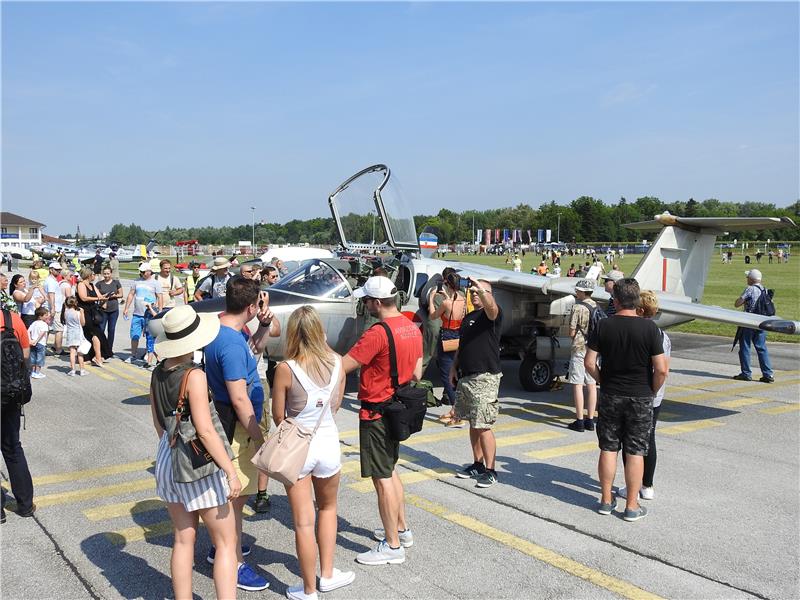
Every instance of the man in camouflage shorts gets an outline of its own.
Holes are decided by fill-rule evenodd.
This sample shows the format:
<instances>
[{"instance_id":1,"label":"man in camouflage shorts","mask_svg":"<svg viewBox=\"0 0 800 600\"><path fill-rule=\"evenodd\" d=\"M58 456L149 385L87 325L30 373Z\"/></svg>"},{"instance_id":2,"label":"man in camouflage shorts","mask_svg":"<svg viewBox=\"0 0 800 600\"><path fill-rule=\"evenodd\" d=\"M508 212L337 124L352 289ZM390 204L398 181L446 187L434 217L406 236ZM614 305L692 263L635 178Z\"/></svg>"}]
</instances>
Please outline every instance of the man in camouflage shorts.
<instances>
[{"instance_id":1,"label":"man in camouflage shorts","mask_svg":"<svg viewBox=\"0 0 800 600\"><path fill-rule=\"evenodd\" d=\"M499 405L498 399L499 385L502 375L500 362L499 343L502 320L501 309L494 300L489 282L470 278L469 294L475 309L463 318L460 330L460 344L449 374L456 391L455 413L457 418L470 420L470 439L474 463L455 473L458 478L475 478L477 487L489 487L497 481L497 474L495 470L496 442L492 428L497 418Z\"/></svg>"}]
</instances>

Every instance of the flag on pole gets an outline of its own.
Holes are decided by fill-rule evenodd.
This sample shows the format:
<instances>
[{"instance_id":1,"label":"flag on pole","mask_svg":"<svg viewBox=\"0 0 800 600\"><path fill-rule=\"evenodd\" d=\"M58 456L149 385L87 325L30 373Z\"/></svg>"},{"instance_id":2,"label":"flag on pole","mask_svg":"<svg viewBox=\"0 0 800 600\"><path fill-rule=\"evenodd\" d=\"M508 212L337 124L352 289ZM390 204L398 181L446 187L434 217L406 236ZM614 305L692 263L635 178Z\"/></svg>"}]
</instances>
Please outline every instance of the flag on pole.
<instances>
[{"instance_id":1,"label":"flag on pole","mask_svg":"<svg viewBox=\"0 0 800 600\"><path fill-rule=\"evenodd\" d=\"M500 234L500 229L495 229L495 243L499 243L501 241Z\"/></svg>"},{"instance_id":2,"label":"flag on pole","mask_svg":"<svg viewBox=\"0 0 800 600\"><path fill-rule=\"evenodd\" d=\"M483 237L483 230L481 229L477 229L476 232L476 236L475 243L479 245Z\"/></svg>"},{"instance_id":3,"label":"flag on pole","mask_svg":"<svg viewBox=\"0 0 800 600\"><path fill-rule=\"evenodd\" d=\"M490 229L486 229L485 231L484 229L484 242L487 246L491 244L491 231Z\"/></svg>"},{"instance_id":4,"label":"flag on pole","mask_svg":"<svg viewBox=\"0 0 800 600\"><path fill-rule=\"evenodd\" d=\"M537 233L537 243L543 243L544 241L544 230L538 228Z\"/></svg>"},{"instance_id":5,"label":"flag on pole","mask_svg":"<svg viewBox=\"0 0 800 600\"><path fill-rule=\"evenodd\" d=\"M532 237L531 230L527 230L527 234L529 239L529 244L532 243Z\"/></svg>"},{"instance_id":6,"label":"flag on pole","mask_svg":"<svg viewBox=\"0 0 800 600\"><path fill-rule=\"evenodd\" d=\"M546 241L547 243L551 242L551 233L552 233L550 229L547 229L546 232Z\"/></svg>"}]
</instances>

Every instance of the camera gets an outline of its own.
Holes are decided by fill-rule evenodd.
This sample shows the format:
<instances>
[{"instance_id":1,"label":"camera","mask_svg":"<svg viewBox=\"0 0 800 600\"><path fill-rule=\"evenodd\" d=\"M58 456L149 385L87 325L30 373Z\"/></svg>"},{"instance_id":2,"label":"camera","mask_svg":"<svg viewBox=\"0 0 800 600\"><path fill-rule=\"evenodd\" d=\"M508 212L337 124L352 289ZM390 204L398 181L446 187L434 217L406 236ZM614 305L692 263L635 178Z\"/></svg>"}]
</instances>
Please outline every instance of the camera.
<instances>
[{"instance_id":1,"label":"camera","mask_svg":"<svg viewBox=\"0 0 800 600\"><path fill-rule=\"evenodd\" d=\"M461 277L459 283L459 287L462 288L466 289L470 287L471 285L471 281L467 278L465 278Z\"/></svg>"}]
</instances>

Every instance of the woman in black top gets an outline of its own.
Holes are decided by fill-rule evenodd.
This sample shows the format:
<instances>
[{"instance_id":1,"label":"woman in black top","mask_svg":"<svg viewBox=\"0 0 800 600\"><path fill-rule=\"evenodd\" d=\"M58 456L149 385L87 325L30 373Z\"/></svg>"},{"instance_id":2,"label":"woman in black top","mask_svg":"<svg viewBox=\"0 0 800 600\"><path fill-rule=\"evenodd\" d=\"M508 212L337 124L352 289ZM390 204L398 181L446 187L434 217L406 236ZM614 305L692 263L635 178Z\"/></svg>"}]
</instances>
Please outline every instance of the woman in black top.
<instances>
[{"instance_id":1,"label":"woman in black top","mask_svg":"<svg viewBox=\"0 0 800 600\"><path fill-rule=\"evenodd\" d=\"M113 354L113 349L116 325L119 313L119 301L122 297L122 287L118 279L112 279L112 270L110 266L105 266L102 271L103 279L97 283L95 287L107 298L106 302L102 304L100 308L101 321L99 325L100 330L106 334L109 348Z\"/></svg>"},{"instance_id":2,"label":"woman in black top","mask_svg":"<svg viewBox=\"0 0 800 600\"><path fill-rule=\"evenodd\" d=\"M100 304L104 303L107 299L105 295L98 293L93 282L95 275L90 267L85 267L80 271L81 279L76 288L79 307L84 309L86 317L83 329L85 338L91 342L92 349L85 357L97 366L101 367L105 359L113 356L106 337L99 325L102 318L100 314L101 310Z\"/></svg>"}]
</instances>

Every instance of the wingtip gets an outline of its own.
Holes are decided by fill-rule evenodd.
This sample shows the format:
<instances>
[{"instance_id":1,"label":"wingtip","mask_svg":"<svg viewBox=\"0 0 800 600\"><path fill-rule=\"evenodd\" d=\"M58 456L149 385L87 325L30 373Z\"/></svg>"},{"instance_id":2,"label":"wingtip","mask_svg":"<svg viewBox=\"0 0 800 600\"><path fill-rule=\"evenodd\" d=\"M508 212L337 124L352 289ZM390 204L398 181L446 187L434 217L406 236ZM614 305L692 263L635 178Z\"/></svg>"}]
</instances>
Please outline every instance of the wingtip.
<instances>
[{"instance_id":1,"label":"wingtip","mask_svg":"<svg viewBox=\"0 0 800 600\"><path fill-rule=\"evenodd\" d=\"M787 334L791 335L800 334L800 322L796 321L778 319L766 321L760 324L760 329L770 332Z\"/></svg>"}]
</instances>

